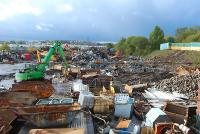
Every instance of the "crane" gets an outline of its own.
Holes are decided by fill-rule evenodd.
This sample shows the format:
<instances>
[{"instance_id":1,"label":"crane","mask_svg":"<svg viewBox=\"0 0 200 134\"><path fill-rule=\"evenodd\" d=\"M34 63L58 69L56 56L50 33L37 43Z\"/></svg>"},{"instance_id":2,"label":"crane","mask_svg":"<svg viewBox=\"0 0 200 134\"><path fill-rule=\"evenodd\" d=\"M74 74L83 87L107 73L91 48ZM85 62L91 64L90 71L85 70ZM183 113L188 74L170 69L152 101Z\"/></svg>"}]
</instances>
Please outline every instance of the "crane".
<instances>
[{"instance_id":1,"label":"crane","mask_svg":"<svg viewBox=\"0 0 200 134\"><path fill-rule=\"evenodd\" d=\"M57 41L53 43L53 45L49 50L47 54L41 62L42 63L40 63L36 65L25 65L25 68L24 69L19 71L19 72L15 74L15 79L18 81L22 81L33 80L42 79L44 77L44 73L46 69L46 67L50 61L51 60L51 56L56 53L59 53L61 56L64 62L64 69L67 70L68 66L67 62L66 61L65 55L60 42Z\"/></svg>"}]
</instances>

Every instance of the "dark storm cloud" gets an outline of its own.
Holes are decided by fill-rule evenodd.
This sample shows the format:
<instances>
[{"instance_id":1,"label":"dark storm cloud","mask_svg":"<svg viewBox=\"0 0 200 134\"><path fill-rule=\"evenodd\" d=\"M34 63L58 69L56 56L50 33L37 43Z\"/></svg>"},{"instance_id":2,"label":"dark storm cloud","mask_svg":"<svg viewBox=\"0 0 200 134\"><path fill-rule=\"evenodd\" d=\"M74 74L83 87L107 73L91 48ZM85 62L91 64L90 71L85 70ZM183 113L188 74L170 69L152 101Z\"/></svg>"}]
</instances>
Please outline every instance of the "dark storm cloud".
<instances>
[{"instance_id":1,"label":"dark storm cloud","mask_svg":"<svg viewBox=\"0 0 200 134\"><path fill-rule=\"evenodd\" d=\"M164 31L166 35L173 34L175 33L176 28L187 26L200 25L200 20L199 15L200 11L198 6L200 1L196 0L100 0L58 0L54 1L46 0L10 0L4 1L4 0L0 2L0 7L4 7L2 12L0 14L0 39L25 39L30 40L53 39L79 39L86 40L86 39L98 41L118 41L122 36L137 35L149 36L148 35L155 25L159 25ZM21 1L26 4L20 4L18 8L17 5L18 1ZM15 7L15 10L10 9Z\"/></svg>"}]
</instances>

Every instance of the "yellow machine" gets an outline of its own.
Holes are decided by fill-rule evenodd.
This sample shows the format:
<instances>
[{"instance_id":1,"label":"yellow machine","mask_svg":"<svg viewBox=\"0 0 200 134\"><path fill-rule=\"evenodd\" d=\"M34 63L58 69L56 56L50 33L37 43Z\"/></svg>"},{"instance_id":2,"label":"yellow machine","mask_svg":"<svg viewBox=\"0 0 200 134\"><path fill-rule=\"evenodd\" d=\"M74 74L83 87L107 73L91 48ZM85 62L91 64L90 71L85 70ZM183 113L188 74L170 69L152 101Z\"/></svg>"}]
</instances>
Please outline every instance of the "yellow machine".
<instances>
[{"instance_id":1,"label":"yellow machine","mask_svg":"<svg viewBox=\"0 0 200 134\"><path fill-rule=\"evenodd\" d=\"M44 57L45 57L46 54L47 56L48 51L44 51L40 52L41 51L37 50L37 59L38 63L41 63L41 56ZM53 54L51 57L51 61L56 61L56 58Z\"/></svg>"}]
</instances>

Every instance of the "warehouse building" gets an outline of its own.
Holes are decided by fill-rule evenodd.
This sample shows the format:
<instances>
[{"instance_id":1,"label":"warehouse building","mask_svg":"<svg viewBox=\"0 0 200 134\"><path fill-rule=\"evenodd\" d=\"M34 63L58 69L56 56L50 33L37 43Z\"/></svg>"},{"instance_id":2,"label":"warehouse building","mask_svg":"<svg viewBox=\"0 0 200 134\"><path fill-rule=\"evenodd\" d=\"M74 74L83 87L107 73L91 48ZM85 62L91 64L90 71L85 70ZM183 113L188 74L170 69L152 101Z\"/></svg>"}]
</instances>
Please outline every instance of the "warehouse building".
<instances>
[{"instance_id":1,"label":"warehouse building","mask_svg":"<svg viewBox=\"0 0 200 134\"><path fill-rule=\"evenodd\" d=\"M166 43L160 44L160 50L168 50L166 49L171 50L189 50L200 51L200 42L194 42L190 43Z\"/></svg>"}]
</instances>

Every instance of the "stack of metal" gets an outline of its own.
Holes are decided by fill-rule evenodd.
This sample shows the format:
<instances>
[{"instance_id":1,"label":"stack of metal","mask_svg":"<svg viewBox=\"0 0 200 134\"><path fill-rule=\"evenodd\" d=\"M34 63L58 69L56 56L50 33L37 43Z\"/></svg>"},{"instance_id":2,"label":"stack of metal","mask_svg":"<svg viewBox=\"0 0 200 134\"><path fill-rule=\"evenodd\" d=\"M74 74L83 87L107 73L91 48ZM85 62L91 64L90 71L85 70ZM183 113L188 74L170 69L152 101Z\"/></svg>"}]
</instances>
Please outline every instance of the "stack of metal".
<instances>
[{"instance_id":1,"label":"stack of metal","mask_svg":"<svg viewBox=\"0 0 200 134\"><path fill-rule=\"evenodd\" d=\"M181 93L186 95L187 96L192 98L197 97L198 81L199 77L200 79L200 74L187 74L189 75L185 75L172 77L169 79L162 80L161 82L156 85L156 89L157 88L164 91L175 92Z\"/></svg>"}]
</instances>

